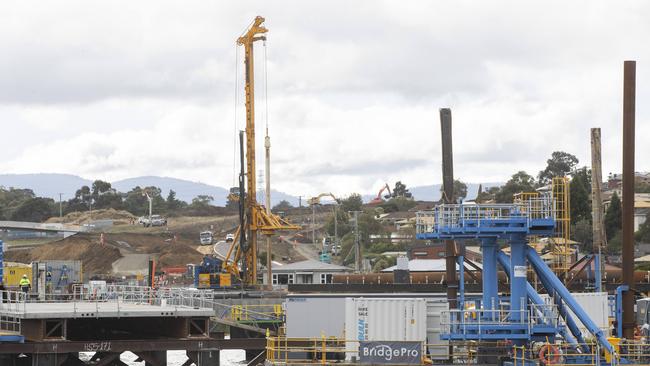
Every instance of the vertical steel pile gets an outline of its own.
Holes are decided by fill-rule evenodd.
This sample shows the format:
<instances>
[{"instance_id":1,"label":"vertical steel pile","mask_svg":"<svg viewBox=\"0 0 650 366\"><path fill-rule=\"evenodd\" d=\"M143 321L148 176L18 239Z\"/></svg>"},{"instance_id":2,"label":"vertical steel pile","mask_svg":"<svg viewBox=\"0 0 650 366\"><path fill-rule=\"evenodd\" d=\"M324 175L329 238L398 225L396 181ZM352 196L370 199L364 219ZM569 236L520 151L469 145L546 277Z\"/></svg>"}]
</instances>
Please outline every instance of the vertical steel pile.
<instances>
[{"instance_id":1,"label":"vertical steel pile","mask_svg":"<svg viewBox=\"0 0 650 366\"><path fill-rule=\"evenodd\" d=\"M442 146L443 193L442 199L445 204L453 203L453 182L454 184L453 172L452 126L451 109L442 107L439 111L440 115ZM457 297L458 281L456 269L457 258L455 242L452 240L445 240L446 269L447 297L450 309L457 309Z\"/></svg>"},{"instance_id":2,"label":"vertical steel pile","mask_svg":"<svg viewBox=\"0 0 650 366\"><path fill-rule=\"evenodd\" d=\"M602 291L602 279L600 275L601 271L601 253L604 246L604 240L605 236L603 219L602 196L601 198L602 186L601 143L601 128L591 128L591 163L592 171L591 178L592 200L592 231L593 235L592 254L597 255L595 263L596 269L596 291Z\"/></svg>"},{"instance_id":3,"label":"vertical steel pile","mask_svg":"<svg viewBox=\"0 0 650 366\"><path fill-rule=\"evenodd\" d=\"M635 151L635 87L636 61L624 61L623 131L623 165L622 196L622 269L623 285L627 285L630 290L623 293L623 338L633 339L635 324L634 301L634 252L634 219Z\"/></svg>"}]
</instances>

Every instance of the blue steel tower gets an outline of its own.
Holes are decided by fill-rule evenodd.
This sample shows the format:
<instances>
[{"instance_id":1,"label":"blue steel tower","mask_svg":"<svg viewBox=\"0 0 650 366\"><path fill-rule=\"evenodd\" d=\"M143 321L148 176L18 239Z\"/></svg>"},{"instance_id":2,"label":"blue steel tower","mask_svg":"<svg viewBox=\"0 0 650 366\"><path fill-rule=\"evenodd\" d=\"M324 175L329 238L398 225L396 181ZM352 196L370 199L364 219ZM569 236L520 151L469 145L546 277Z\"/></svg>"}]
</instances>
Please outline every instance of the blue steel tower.
<instances>
[{"instance_id":1,"label":"blue steel tower","mask_svg":"<svg viewBox=\"0 0 650 366\"><path fill-rule=\"evenodd\" d=\"M419 212L417 218L417 238L427 240L461 240L474 239L480 242L483 258L482 281L482 295L478 309L466 310L462 308L462 302L465 297L462 285L458 296L461 302L460 310L449 310L446 326L440 337L447 340L510 340L516 345L523 345L532 341L553 341L558 333L568 342L585 351L584 340L575 320L568 313L567 306L593 335L604 350L614 353L614 349L603 333L574 299L564 285L542 259L536 251L527 244L528 236L549 236L553 234L556 222L552 195L547 194L511 204L442 204L429 211ZM535 272L554 303L546 304L527 280L529 264ZM498 291L498 269L500 265L510 280L510 296L500 298ZM510 256L500 249L499 242L505 242L510 249ZM558 317L562 319L564 324L557 323ZM462 274L463 263L459 263Z\"/></svg>"}]
</instances>

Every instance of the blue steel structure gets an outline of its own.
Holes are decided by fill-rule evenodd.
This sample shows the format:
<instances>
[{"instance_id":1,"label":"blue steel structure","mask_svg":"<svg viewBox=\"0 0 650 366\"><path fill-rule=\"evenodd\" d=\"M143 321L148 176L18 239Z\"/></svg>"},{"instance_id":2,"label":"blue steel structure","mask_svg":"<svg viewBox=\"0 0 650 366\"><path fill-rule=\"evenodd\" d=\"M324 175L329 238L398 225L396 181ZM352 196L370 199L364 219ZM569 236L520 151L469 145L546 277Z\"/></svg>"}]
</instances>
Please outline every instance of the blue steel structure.
<instances>
[{"instance_id":1,"label":"blue steel structure","mask_svg":"<svg viewBox=\"0 0 650 366\"><path fill-rule=\"evenodd\" d=\"M615 349L604 334L581 307L553 271L549 268L536 251L527 244L527 236L549 236L553 234L556 223L552 196L548 194L513 204L442 204L429 211L419 212L417 218L417 238L425 240L457 240L474 239L480 241L483 256L482 283L483 291L479 307L471 310L449 310L447 322L440 336L445 340L509 340L516 345L525 345L531 342L553 342L558 334L577 351L587 353L588 349L577 322L581 322L597 341L600 347L614 355ZM529 264L554 302L547 305L527 280ZM499 298L497 273L499 264L510 278L510 295ZM499 249L499 241L506 241L510 249L510 255ZM577 321L570 316L567 307L577 316ZM461 301L465 298L461 287L459 296ZM560 317L564 322L557 322Z\"/></svg>"}]
</instances>

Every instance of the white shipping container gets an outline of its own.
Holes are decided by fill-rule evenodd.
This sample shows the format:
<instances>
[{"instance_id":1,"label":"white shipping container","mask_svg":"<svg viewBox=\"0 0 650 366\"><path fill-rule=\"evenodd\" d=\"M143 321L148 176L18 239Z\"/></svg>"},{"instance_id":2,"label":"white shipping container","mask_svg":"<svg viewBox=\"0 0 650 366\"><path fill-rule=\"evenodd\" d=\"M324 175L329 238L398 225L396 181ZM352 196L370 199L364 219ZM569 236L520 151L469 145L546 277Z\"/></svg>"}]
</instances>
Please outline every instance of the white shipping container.
<instances>
[{"instance_id":1,"label":"white shipping container","mask_svg":"<svg viewBox=\"0 0 650 366\"><path fill-rule=\"evenodd\" d=\"M449 358L449 341L444 341L440 339L441 327L441 312L449 310L449 305L446 299L436 301L430 298L427 302L427 348L430 358L436 360L445 360Z\"/></svg>"},{"instance_id":2,"label":"white shipping container","mask_svg":"<svg viewBox=\"0 0 650 366\"><path fill-rule=\"evenodd\" d=\"M347 359L350 359L357 356L359 341L415 341L426 342L427 334L427 309L426 300L422 298L345 298L345 322Z\"/></svg>"},{"instance_id":3,"label":"white shipping container","mask_svg":"<svg viewBox=\"0 0 650 366\"><path fill-rule=\"evenodd\" d=\"M286 299L285 305L286 317L286 334L288 338L318 338L322 336L344 338L344 320L345 298L296 296L291 296Z\"/></svg>"},{"instance_id":4,"label":"white shipping container","mask_svg":"<svg viewBox=\"0 0 650 366\"><path fill-rule=\"evenodd\" d=\"M573 297L591 319L606 335L610 335L611 331L609 323L609 307L608 294L605 292L594 292L592 293L572 293ZM565 305L569 314L576 322L584 337L589 337L591 334L569 307ZM555 304L547 294L543 294L542 297L547 304Z\"/></svg>"}]
</instances>

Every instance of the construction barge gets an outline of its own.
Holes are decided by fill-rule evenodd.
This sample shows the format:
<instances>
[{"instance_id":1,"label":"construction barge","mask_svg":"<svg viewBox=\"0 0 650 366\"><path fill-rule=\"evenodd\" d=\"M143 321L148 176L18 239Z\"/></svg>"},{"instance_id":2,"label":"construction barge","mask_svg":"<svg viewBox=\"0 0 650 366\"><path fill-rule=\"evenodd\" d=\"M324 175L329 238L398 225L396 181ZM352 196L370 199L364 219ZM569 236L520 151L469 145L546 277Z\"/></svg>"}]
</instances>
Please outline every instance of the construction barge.
<instances>
[{"instance_id":1,"label":"construction barge","mask_svg":"<svg viewBox=\"0 0 650 366\"><path fill-rule=\"evenodd\" d=\"M0 364L9 366L116 365L125 365L120 359L121 353L131 351L146 365L157 366L167 366L167 350L185 350L188 364L217 366L220 360L219 350L233 349L262 352L266 346L265 338L240 338L226 339L223 332L217 331L217 324L239 325L234 321L217 317L218 304L200 292L183 289L153 289L146 287L127 287L113 286L101 294L85 292L80 288L72 294L43 296L23 292L3 291L0 307ZM82 361L79 353L93 353L89 361ZM242 314L240 309L240 317L250 317L250 314ZM241 325L250 328L254 326Z\"/></svg>"}]
</instances>

